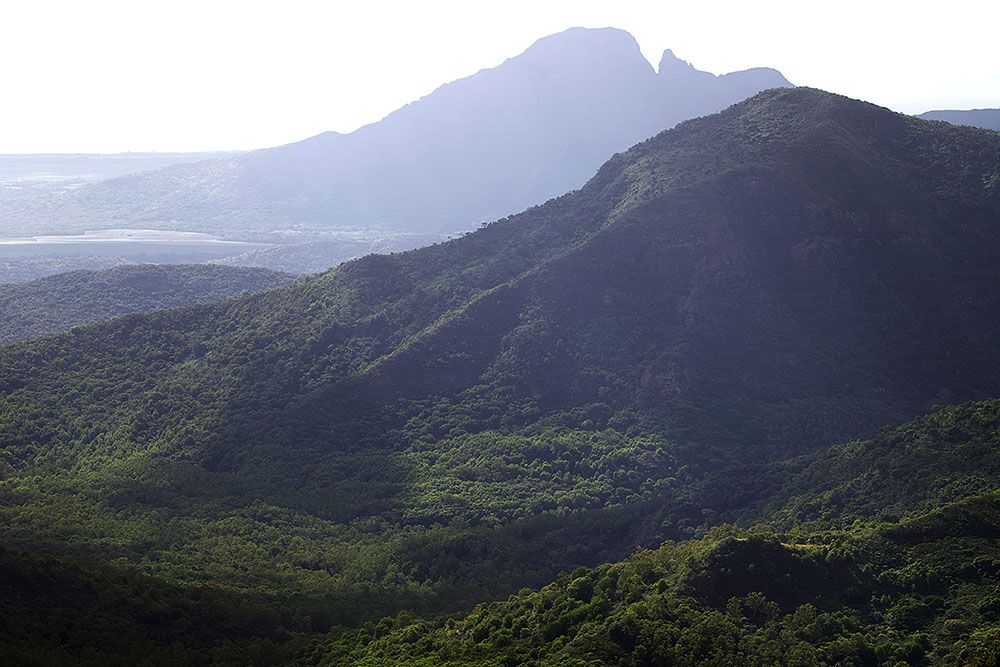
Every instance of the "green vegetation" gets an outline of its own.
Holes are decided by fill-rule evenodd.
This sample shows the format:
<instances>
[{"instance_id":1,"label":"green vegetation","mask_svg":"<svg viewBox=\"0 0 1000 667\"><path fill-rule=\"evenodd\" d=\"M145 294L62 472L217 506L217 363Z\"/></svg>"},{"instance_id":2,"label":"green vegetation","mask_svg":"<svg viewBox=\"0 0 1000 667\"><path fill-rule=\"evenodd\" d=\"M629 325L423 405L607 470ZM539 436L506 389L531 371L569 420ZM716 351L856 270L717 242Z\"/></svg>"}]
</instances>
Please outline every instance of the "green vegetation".
<instances>
[{"instance_id":1,"label":"green vegetation","mask_svg":"<svg viewBox=\"0 0 1000 667\"><path fill-rule=\"evenodd\" d=\"M301 621L288 615L263 596L239 598L219 589L183 589L158 579L133 575L98 565L79 565L0 550L0 578L4 600L0 612L0 648L5 665L75 664L88 666L154 664L192 665L214 658L227 663L248 664L274 661L277 645L289 642L291 635L283 626L294 627Z\"/></svg>"},{"instance_id":2,"label":"green vegetation","mask_svg":"<svg viewBox=\"0 0 1000 667\"><path fill-rule=\"evenodd\" d=\"M219 302L126 317L0 348L0 525L8 568L70 579L71 600L55 615L46 579L5 602L2 643L110 663L141 650L161 663L201 654L218 663L463 661L650 664L674 646L686 656L725 665L742 652L762 660L794 650L804 663L857 656L860 664L972 659L990 645L995 521L1000 403L987 400L928 410L1000 394L1000 278L993 267L1000 252L1000 189L993 188L1000 135L920 121L815 90L770 91L712 117L686 123L610 160L583 189L450 242L407 253L365 258L286 286ZM954 536L931 531L915 545L902 536L947 503ZM157 591L171 619L139 613L134 589ZM435 619L555 581L553 587L483 607L451 625ZM84 628L125 618L124 647ZM736 581L729 574L748 564L767 576ZM186 635L186 622L211 617L197 636ZM583 576L600 595L570 589ZM69 626L65 637L38 628Z\"/></svg>"},{"instance_id":3,"label":"green vegetation","mask_svg":"<svg viewBox=\"0 0 1000 667\"><path fill-rule=\"evenodd\" d=\"M996 481L1000 476L1000 401L953 406L868 439L830 448L789 462L730 470L730 483L682 478L652 491L648 502L604 500L604 512L555 507L501 527L510 499L467 482L473 475L437 470L425 469L403 516L386 513L341 525L233 496L230 508L208 498L209 480L173 479L152 498L139 479L129 488L76 487L73 480L7 487L3 496L5 536L19 551L0 551L0 564L7 582L0 643L25 661L129 664L139 654L163 664L189 664L209 655L219 664L646 664L664 661L769 664L779 655L800 655L799 664L896 664L993 664L1000 625L1000 502ZM625 563L575 569L570 558L582 539L604 540L603 560L614 560L614 544L660 544L643 539L656 521L660 534L699 535L695 539L642 549ZM478 440L468 468L483 472L511 466L512 495L532 485L510 442ZM719 501L720 486L753 477L775 482L766 495L790 501L765 508L743 495ZM505 602L488 603L452 620L435 613L510 593L509 581L543 586L537 594L524 589ZM535 497L560 498L557 483L538 481ZM581 435L562 435L560 453L580 447ZM743 515L742 526L714 525L725 513ZM696 519L689 512L709 498L716 501ZM57 559L26 555L27 549L58 553ZM805 508L823 508L823 521L813 520ZM549 464L569 457L542 453Z\"/></svg>"},{"instance_id":4,"label":"green vegetation","mask_svg":"<svg viewBox=\"0 0 1000 667\"><path fill-rule=\"evenodd\" d=\"M291 282L291 276L262 269L241 269L207 265L129 265L102 271L73 271L20 284L0 285L0 343L67 330L72 327L120 316L164 308L218 300L243 293L256 291Z\"/></svg>"},{"instance_id":5,"label":"green vegetation","mask_svg":"<svg viewBox=\"0 0 1000 667\"><path fill-rule=\"evenodd\" d=\"M996 596L1000 567L1000 496L996 492L964 500L910 520L859 526L847 531L825 534L805 543L788 543L788 536L760 527L748 532L728 527L715 528L705 538L682 544L668 543L653 551L641 550L625 562L566 573L538 592L524 591L503 602L484 604L463 618L425 621L406 614L314 646L309 652L323 664L392 665L607 665L700 664L729 665L934 664L995 665L1000 656L1000 597Z\"/></svg>"}]
</instances>

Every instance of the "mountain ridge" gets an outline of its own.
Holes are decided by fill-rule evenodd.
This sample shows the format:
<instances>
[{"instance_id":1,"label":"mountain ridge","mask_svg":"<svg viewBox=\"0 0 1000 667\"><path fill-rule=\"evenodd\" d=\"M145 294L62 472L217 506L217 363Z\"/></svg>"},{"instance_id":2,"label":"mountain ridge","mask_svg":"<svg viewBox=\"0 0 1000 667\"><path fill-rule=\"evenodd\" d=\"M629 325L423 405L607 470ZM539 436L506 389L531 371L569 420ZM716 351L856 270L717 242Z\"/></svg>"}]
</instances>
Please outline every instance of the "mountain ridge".
<instances>
[{"instance_id":1,"label":"mountain ridge","mask_svg":"<svg viewBox=\"0 0 1000 667\"><path fill-rule=\"evenodd\" d=\"M636 547L699 536L722 520L753 521L784 500L789 511L775 516L823 533L872 516L872 488L894 495L891 512L981 491L997 469L992 457L980 457L982 475L968 473L965 451L990 453L997 405L988 403L905 426L928 434L911 442L902 432L831 450L824 448L918 416L934 405L980 399L1000 392L1000 281L993 267L1000 250L1000 135L920 120L822 91L794 88L769 90L713 116L688 121L612 157L579 189L453 240L411 252L362 258L286 287L215 303L127 317L0 349L0 523L11 545L68 560L116 558L129 568L185 586L218 585L245 596L268 595L302 612L287 622L303 634L365 623L406 610L425 615L454 611L556 579L559 572L625 558ZM816 508L856 491L864 497L828 517ZM917 475L927 485L885 485L879 475ZM827 472L827 486L801 489ZM720 553L742 564L739 550ZM870 460L877 474L855 467ZM965 431L947 425L961 417Z\"/></svg>"},{"instance_id":2,"label":"mountain ridge","mask_svg":"<svg viewBox=\"0 0 1000 667\"><path fill-rule=\"evenodd\" d=\"M339 271L329 274L328 278L321 278L311 284L330 281L334 284L344 281L353 281L360 277L368 290L374 289L373 296L381 292L390 295L393 290L400 290L401 286L416 280L442 280L441 287L436 289L439 295L432 298L440 305L434 306L436 315L432 317L428 314L411 322L393 321L390 328L396 332L384 340L385 351L389 352L406 338L413 335L431 325L434 321L453 310L447 305L449 301L457 299L456 303L462 303L471 298L480 290L490 290L516 277L519 273L536 266L541 266L539 262L549 248L557 247L563 249L574 247L575 242L570 239L578 238L582 241L586 233L580 226L580 221L589 219L601 224L602 220L612 221L609 216L614 213L615 198L624 196L623 201L628 201L628 197L649 197L641 193L652 187L667 187L667 195L674 203L667 209L673 211L667 219L677 219L686 216L705 216L704 211L711 211L721 219L734 215L758 215L757 210L778 210L789 205L781 191L767 185L769 179L786 177L786 175L771 171L747 172L746 167L739 167L734 171L732 166L740 162L752 158L752 154L732 154L727 159L731 160L730 166L722 166L720 173L725 173L725 181L713 186L709 192L697 195L698 201L685 201L684 187L678 187L682 183L689 183L696 187L706 174L684 167L684 160L698 162L703 158L697 153L688 151L704 138L697 133L703 128L713 131L713 124L720 121L714 121L695 121L683 125L672 134L668 133L660 138L638 145L630 154L630 164L622 164L621 158L613 158L581 192L589 193L586 208L574 208L573 201L583 201L580 196L557 199L545 208L534 209L525 214L491 226L470 236L447 244L424 250L416 254L397 255L380 258L370 258L360 262L347 264ZM489 272L483 275L484 280L478 283L473 276L468 274L466 269L461 270L462 279L458 281L458 275L449 276L446 272L441 278L432 278L439 265L437 258L444 252L450 252L453 257L466 257L463 262L478 262L481 250L492 244L500 250L493 262L501 261L506 262L506 267L498 274L490 275ZM878 183L879 188L892 186L898 190L891 198L888 207L881 214L888 220L899 216L901 211L907 215L927 215L934 212L934 208L953 205L938 197L935 204L925 196L923 201L926 210L921 212L916 205L912 188L899 179L896 184ZM794 252L805 253L799 259L786 257L780 260L786 270L801 270L809 266L801 263L806 260L822 260L824 256L832 252L835 259L842 250L836 250L843 241L837 241L837 237L820 237L816 240L812 240L813 231L807 227L802 230L802 242L807 244ZM865 253L873 251L887 243L892 243L894 237L900 232L891 225L881 223L884 227L879 233L885 238L881 239L868 233L856 233L849 225L838 230L832 228L827 231L843 235L854 244L861 243L866 244L870 249L858 255L856 261L867 261ZM780 145L797 142L805 144L814 142L813 138L809 136L799 139L790 134L761 134L752 119L740 131L755 138L759 145L750 149L760 154L765 151L769 151L770 142L776 142ZM530 238L531 247L522 239L508 249L504 249L502 237L510 232L500 230L510 229L519 222L540 215L544 215L553 221L542 227L536 225L526 230L526 238ZM866 131L886 131L882 126L890 119L898 132L905 134L909 132L905 117L886 114L884 110L873 107L854 105L854 109L872 114L872 125ZM755 196L763 199L748 211L720 211L717 204L734 186L740 188L744 196ZM667 363L667 367L657 370L647 367L645 384L647 388L656 391L667 390L672 382L669 378L685 370L670 367L673 362L665 359L659 363ZM707 237L705 248L720 254L718 258L725 262L730 262L726 257L730 251L726 248L738 237L726 238L737 233L735 228L721 227L712 234L724 234L716 238ZM675 161L666 172L666 178L680 181L676 183L660 180L665 177L659 174L654 178L650 178L655 162L654 153L658 143L662 144L666 140L668 148L672 148L671 159ZM643 234L659 229L662 233L675 234L683 229L668 227L656 227L652 228L642 227L646 224L640 219L632 225L631 239L627 243L639 241L642 246L649 246L648 241L642 237L639 231ZM575 250L578 258L583 251L583 262L600 267L604 248L591 246L587 251L588 245L584 243ZM469 366L463 362L456 366L454 372L461 371L459 375L452 376L457 382L474 382L477 375L487 369L477 366ZM699 358L708 363L717 364L721 362L711 360L719 355L719 349L712 351L705 347L701 336L694 336L684 344L702 348ZM710 309L721 307L730 308L735 295L731 294L706 292L706 298L713 300L706 304ZM446 326L433 329L429 333L447 335L457 326L470 322L469 318L457 317L453 313L443 322ZM398 296L393 296L400 308L411 308L416 299L424 299L420 290L411 292L401 291ZM734 270L743 270L726 264L713 264L719 260L711 259L709 264L704 266L707 272L703 278L710 278L714 272L723 271L719 276L725 275ZM789 93L783 96L791 102L790 106L794 108L795 100L803 97L826 101L834 99L833 97L824 97L810 91L803 91L799 93ZM483 304L485 299L492 304L503 294L518 294L517 290L511 291L513 284L503 288L500 292L493 292L477 298L477 303ZM497 350L500 343L499 336L513 334L511 329L494 329L483 341L492 340L492 349ZM833 143L828 145L827 149L833 151L832 155L841 150L836 144L840 141L837 130L831 129L823 134L832 138ZM981 240L984 248L991 242L988 228L983 226L986 222L980 213L979 234L984 235ZM819 331L825 331L825 326L831 326L840 331L847 331L845 323L826 322L822 319L808 325L815 328L821 320L824 324ZM399 367L414 355L403 354L405 347L393 356L392 363ZM416 339L421 341L421 351L426 352L429 344L432 350L441 336L429 338L425 337ZM965 183L964 187L972 189L967 196L976 196L977 187L982 197L982 181ZM817 316L823 318L823 314L816 311L816 307L803 303L796 305L806 313L812 312ZM885 203L869 202L865 193L861 191L859 200L868 206L885 207ZM689 279L680 274L663 274L664 279L685 281ZM807 163L791 165L794 170L808 172L812 167ZM970 286L977 281L989 280L987 276L974 274L969 276ZM986 308L985 304L975 306L975 311L968 311L980 317ZM625 298L630 307L635 307L637 312L641 312L634 300L639 297L634 296ZM388 331L384 327L392 320L373 320L381 330ZM568 320L560 325L571 328L582 326L585 330L588 325L580 323L570 324ZM857 156L844 154L837 159L853 162ZM828 362L822 362L830 367L827 373L832 373L831 378L842 372L834 369ZM617 279L613 273L604 276L608 284L612 284ZM421 378L421 373L403 373L406 378ZM509 309L513 305L509 303L497 312L507 309L508 317L515 317ZM520 296L523 303L529 303L533 298L530 294ZM735 118L740 109L721 116L723 118ZM943 294L939 297L941 304L936 308L943 308L948 299ZM765 272L756 279L774 280L776 276L768 276ZM787 321L786 331L794 331L796 326L791 321ZM376 287L370 282L374 279L386 284L386 287ZM699 310L693 310L686 317L702 317ZM604 203L598 205L598 209L593 209L592 204L600 202L602 197L610 198ZM754 239L748 238L747 241L762 242L769 237L765 236ZM405 387L410 380L400 378L399 387ZM972 138L960 131L956 131L955 137ZM863 347L871 347L863 339L859 339L857 343ZM503 376L502 366L493 368L494 376L498 371ZM800 354L796 350L805 348L790 348L788 354ZM873 155L864 157L866 161L881 159ZM609 226L604 233L614 235L613 226ZM867 317L864 311L858 311L854 317ZM753 295L748 303L761 299L760 295ZM764 99L773 98L781 94L765 94ZM914 247L914 251L923 252L920 248L922 240ZM299 339L302 335L289 333L291 339ZM559 289L575 290L568 285L560 285ZM874 224L875 217L867 216L866 221ZM839 187L835 179L828 187L833 188ZM654 327L649 329L647 335L656 335ZM971 376L983 374L985 366ZM513 376L501 382L518 381ZM874 183L878 176L866 176ZM633 219L641 218L641 211L638 215L633 212ZM602 364L606 368L611 365L606 359ZM898 212L893 212L892 206L901 207ZM569 363L570 359L564 358L559 363ZM574 261L572 257L563 260L564 263ZM744 105L743 109L753 109L752 105ZM935 177L934 173L927 173L924 177ZM605 307L594 303L593 307L600 309ZM369 358L369 363L382 355ZM510 351L518 352L516 344ZM995 200L995 196L990 196L986 201ZM481 358L484 363L490 357L486 356ZM759 388L748 394L760 393ZM832 180L839 177L835 174L831 173ZM843 223L834 219L833 223L839 225ZM758 372L762 374L766 372L762 367ZM699 259L690 259L685 261L703 261ZM825 221L821 224L828 225L832 221ZM388 288L395 283L400 287ZM945 215L944 210L935 215ZM676 211L684 211L683 215L679 215ZM662 299L656 299L650 303L656 303ZM969 226L971 233L976 227ZM615 296L620 300L624 294ZM869 354L875 354L875 350L871 349ZM863 427L854 435L864 431ZM786 313L780 317L789 318ZM803 155L799 151L793 155ZM630 174L638 174L634 179ZM590 252L592 256L587 256L585 252ZM573 271L580 270L575 265ZM557 307L549 304L549 309ZM860 285L853 289L861 290ZM842 433L843 437L852 434ZM928 351L931 359L935 357ZM735 126L730 130L738 131ZM863 290L857 294L866 294ZM736 313L742 307L736 307ZM510 391L509 385L504 391ZM719 167L712 167L718 172ZM954 305L946 307L954 309ZM765 335L762 340L769 339ZM803 377L800 382L807 381ZM559 222L561 217L565 222ZM942 239L940 243L947 244ZM595 349L591 354L597 354ZM657 380L661 375L663 380ZM747 142L750 147L754 144ZM755 194L754 189L760 190ZM684 240L683 234L679 239ZM849 177L857 179L855 175ZM802 150L796 147L795 151ZM690 243L690 237L686 242ZM669 308L678 307L674 305ZM765 207L760 206L766 203Z\"/></svg>"}]
</instances>

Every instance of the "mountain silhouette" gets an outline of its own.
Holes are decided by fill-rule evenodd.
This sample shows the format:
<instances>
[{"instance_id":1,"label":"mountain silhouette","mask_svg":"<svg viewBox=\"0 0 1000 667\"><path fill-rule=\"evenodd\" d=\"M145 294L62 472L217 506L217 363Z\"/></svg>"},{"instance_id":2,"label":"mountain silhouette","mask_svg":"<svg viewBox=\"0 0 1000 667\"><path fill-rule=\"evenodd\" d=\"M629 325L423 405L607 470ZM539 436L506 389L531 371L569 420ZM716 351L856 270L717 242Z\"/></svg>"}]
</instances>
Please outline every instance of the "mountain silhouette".
<instances>
[{"instance_id":1,"label":"mountain silhouette","mask_svg":"<svg viewBox=\"0 0 1000 667\"><path fill-rule=\"evenodd\" d=\"M755 69L717 77L695 69L666 52L658 73L649 65L632 36L618 29L574 29L540 39L523 53L500 64L449 84L369 125L348 134L329 132L289 145L109 180L28 205L15 205L4 211L11 225L66 224L94 228L94 224L201 230L231 234L290 228L317 230L357 227L446 233L468 229L579 187L611 155L691 117L713 113L766 88L790 85L776 70Z\"/></svg>"}]
</instances>

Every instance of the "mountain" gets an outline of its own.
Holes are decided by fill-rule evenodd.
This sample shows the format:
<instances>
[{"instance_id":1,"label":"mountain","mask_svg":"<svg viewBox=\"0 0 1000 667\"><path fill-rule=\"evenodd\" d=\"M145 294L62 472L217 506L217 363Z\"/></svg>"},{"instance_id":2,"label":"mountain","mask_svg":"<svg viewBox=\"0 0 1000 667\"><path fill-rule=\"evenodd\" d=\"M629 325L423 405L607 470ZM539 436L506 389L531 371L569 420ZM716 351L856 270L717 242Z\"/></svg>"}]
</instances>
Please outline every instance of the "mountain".
<instances>
[{"instance_id":1,"label":"mountain","mask_svg":"<svg viewBox=\"0 0 1000 667\"><path fill-rule=\"evenodd\" d=\"M0 285L0 344L12 341L66 330L72 327L129 314L222 299L246 292L253 292L288 283L292 280L291 276L263 269L251 269L205 265L129 265L102 271L73 271L20 284Z\"/></svg>"},{"instance_id":2,"label":"mountain","mask_svg":"<svg viewBox=\"0 0 1000 667\"><path fill-rule=\"evenodd\" d=\"M293 144L191 165L180 165L94 184L54 196L0 198L0 208L10 234L52 232L55 228L144 227L209 231L235 237L289 229L321 231L333 228L373 228L411 232L460 232L579 187L610 155L692 116L710 114L761 90L790 84L775 70L757 69L717 77L697 70L666 52L658 74L650 65L629 33L613 29L591 30L577 28L541 39L522 54L500 65L446 85L377 122L346 135L330 132Z\"/></svg>"},{"instance_id":3,"label":"mountain","mask_svg":"<svg viewBox=\"0 0 1000 667\"><path fill-rule=\"evenodd\" d=\"M771 89L713 116L685 122L610 159L583 188L445 243L405 253L367 257L283 287L220 302L126 317L0 348L0 528L16 568L22 556L53 559L58 572L79 564L77 580L102 580L108 567L161 582L184 609L198 590L226 593L224 620L245 599L247 612L232 628L271 627L260 642L233 648L265 654L288 633L292 644L350 625L383 637L400 611L426 617L549 583L566 570L624 559L637 547L693 537L730 516L745 523L770 516L812 536L879 519L872 513L924 510L933 502L958 502L996 487L994 405L955 411L926 433L846 447L823 464L824 448L924 414L934 406L996 396L1000 388L1000 279L993 267L1000 248L1000 135L916 119L822 91ZM893 564L864 553L844 566L889 571ZM893 606L907 602L903 584L871 589ZM952 598L932 592L930 619ZM550 642L572 625L558 621L545 639ZM714 606L730 589L707 587ZM843 627L869 622L863 607ZM880 465L884 442L899 456ZM925 556L903 552L900 568ZM798 567L770 544L782 566ZM159 636L150 645L169 646L173 637Z\"/></svg>"},{"instance_id":4,"label":"mountain","mask_svg":"<svg viewBox=\"0 0 1000 667\"><path fill-rule=\"evenodd\" d=\"M1000 109L974 109L972 110L941 110L929 111L919 115L919 117L928 120L936 120L948 122L952 124L971 126L1000 132Z\"/></svg>"}]
</instances>

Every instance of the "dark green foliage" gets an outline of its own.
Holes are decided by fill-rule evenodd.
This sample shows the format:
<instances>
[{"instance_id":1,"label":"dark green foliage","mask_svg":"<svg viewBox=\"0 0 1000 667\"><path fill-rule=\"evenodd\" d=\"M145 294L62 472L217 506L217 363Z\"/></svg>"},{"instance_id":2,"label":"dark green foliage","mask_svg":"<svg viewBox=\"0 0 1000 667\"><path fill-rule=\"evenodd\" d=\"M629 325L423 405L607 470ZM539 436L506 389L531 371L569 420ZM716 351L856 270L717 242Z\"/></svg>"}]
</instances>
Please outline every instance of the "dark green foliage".
<instances>
[{"instance_id":1,"label":"dark green foliage","mask_svg":"<svg viewBox=\"0 0 1000 667\"><path fill-rule=\"evenodd\" d=\"M49 558L33 557L0 549L0 595L4 596L0 616L0 650L5 665L67 664L100 666L145 664L152 659L158 664L185 665L197 663L214 654L239 664L274 663L280 645L288 644L294 630L301 630L302 620L297 610L278 607L265 596L240 596L215 588L173 586L154 578L130 574L104 566L70 564Z\"/></svg>"},{"instance_id":2,"label":"dark green foliage","mask_svg":"<svg viewBox=\"0 0 1000 667\"><path fill-rule=\"evenodd\" d=\"M943 407L904 425L887 428L872 437L835 446L806 456L764 465L742 466L717 472L684 489L680 496L681 506L673 505L669 511L670 518L689 517L684 526L697 525L707 516L717 521L750 522L763 515L784 529L810 531L848 527L857 519L892 519L915 510L925 510L997 487L1000 473L1000 400L990 400Z\"/></svg>"},{"instance_id":3,"label":"dark green foliage","mask_svg":"<svg viewBox=\"0 0 1000 667\"><path fill-rule=\"evenodd\" d=\"M928 509L997 487L1000 473L1000 400L990 400L942 408L907 425L886 429L875 437L838 446L796 462L790 467L798 469L769 497L770 508L782 508L774 515L785 527L842 525L853 517L896 517L915 509Z\"/></svg>"},{"instance_id":4,"label":"dark green foliage","mask_svg":"<svg viewBox=\"0 0 1000 667\"><path fill-rule=\"evenodd\" d=\"M305 653L324 656L323 664L392 665L729 665L932 664L995 665L1000 629L993 606L1000 577L1000 496L992 493L973 497L930 514L896 523L878 523L822 536L818 542L790 543L779 533L719 528L700 540L641 551L625 562L566 573L538 592L523 592L505 601L481 605L466 617L425 622L405 615L317 645Z\"/></svg>"},{"instance_id":5,"label":"dark green foliage","mask_svg":"<svg viewBox=\"0 0 1000 667\"><path fill-rule=\"evenodd\" d=\"M102 271L73 271L20 284L0 285L0 343L67 330L72 327L133 313L146 312L162 308L219 300L246 292L253 292L291 282L292 276L263 269L232 268L212 265L130 265Z\"/></svg>"}]
</instances>

